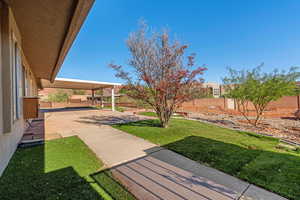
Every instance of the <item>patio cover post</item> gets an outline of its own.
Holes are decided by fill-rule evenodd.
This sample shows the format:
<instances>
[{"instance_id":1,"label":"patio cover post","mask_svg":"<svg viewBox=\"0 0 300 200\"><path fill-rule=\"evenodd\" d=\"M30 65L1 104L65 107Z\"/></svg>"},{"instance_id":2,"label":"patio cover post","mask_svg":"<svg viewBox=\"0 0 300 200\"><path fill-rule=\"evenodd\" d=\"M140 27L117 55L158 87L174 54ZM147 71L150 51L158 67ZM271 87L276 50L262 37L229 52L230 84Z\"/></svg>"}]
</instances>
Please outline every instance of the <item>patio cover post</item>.
<instances>
[{"instance_id":1,"label":"patio cover post","mask_svg":"<svg viewBox=\"0 0 300 200\"><path fill-rule=\"evenodd\" d=\"M95 92L92 88L92 105L94 105L95 97Z\"/></svg>"},{"instance_id":2,"label":"patio cover post","mask_svg":"<svg viewBox=\"0 0 300 200\"><path fill-rule=\"evenodd\" d=\"M102 94L101 97L101 108L104 108L103 93L103 88L101 88L102 92L100 93Z\"/></svg>"},{"instance_id":3,"label":"patio cover post","mask_svg":"<svg viewBox=\"0 0 300 200\"><path fill-rule=\"evenodd\" d=\"M114 85L111 90L111 103L112 111L115 111L115 100L114 89Z\"/></svg>"}]
</instances>

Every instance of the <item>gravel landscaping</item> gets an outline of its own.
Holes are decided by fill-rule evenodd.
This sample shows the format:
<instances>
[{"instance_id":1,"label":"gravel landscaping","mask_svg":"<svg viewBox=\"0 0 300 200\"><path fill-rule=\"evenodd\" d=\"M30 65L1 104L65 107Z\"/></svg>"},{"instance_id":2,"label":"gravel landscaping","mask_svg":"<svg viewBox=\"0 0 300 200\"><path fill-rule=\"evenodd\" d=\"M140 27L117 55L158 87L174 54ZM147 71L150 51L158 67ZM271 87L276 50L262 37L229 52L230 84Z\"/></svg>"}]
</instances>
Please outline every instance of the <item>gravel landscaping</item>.
<instances>
[{"instance_id":1,"label":"gravel landscaping","mask_svg":"<svg viewBox=\"0 0 300 200\"><path fill-rule=\"evenodd\" d=\"M243 117L234 115L224 114L218 114L209 112L203 113L190 113L188 118L207 122L212 123L223 127L247 131L269 135L283 139L290 142L300 144L300 120L296 120L295 118L266 118L261 121L258 127L255 127L247 123Z\"/></svg>"}]
</instances>

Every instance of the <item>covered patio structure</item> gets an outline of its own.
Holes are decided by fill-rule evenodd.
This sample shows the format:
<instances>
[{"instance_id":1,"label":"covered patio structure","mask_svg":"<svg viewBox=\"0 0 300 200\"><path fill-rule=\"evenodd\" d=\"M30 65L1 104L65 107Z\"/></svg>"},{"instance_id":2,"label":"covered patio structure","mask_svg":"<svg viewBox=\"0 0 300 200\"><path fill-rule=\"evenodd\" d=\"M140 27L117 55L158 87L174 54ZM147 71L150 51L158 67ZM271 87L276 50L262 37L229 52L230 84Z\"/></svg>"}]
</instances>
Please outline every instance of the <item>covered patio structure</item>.
<instances>
[{"instance_id":1,"label":"covered patio structure","mask_svg":"<svg viewBox=\"0 0 300 200\"><path fill-rule=\"evenodd\" d=\"M92 92L92 103L94 106L95 102L95 92L98 90L102 90L106 88L110 88L111 90L111 105L112 111L115 111L115 87L117 86L121 86L121 84L119 83L103 82L97 81L83 80L77 79L61 78L57 78L52 82L43 79L41 82L43 88L51 88L70 89L87 90L91 90Z\"/></svg>"}]
</instances>

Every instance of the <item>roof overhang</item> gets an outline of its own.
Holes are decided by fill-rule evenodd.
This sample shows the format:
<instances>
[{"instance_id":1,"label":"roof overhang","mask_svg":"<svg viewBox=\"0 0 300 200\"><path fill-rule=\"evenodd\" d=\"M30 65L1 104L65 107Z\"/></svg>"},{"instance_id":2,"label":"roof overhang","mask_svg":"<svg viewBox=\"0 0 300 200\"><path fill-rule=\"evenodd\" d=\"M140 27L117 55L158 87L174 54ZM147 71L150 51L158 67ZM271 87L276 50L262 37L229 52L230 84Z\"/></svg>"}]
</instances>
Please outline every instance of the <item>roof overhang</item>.
<instances>
[{"instance_id":1,"label":"roof overhang","mask_svg":"<svg viewBox=\"0 0 300 200\"><path fill-rule=\"evenodd\" d=\"M94 1L95 0L6 0L6 1L12 10L21 35L23 52L31 68L37 79L47 79L53 82L63 62L66 55L82 25Z\"/></svg>"},{"instance_id":2,"label":"roof overhang","mask_svg":"<svg viewBox=\"0 0 300 200\"><path fill-rule=\"evenodd\" d=\"M91 90L95 90L103 88L111 88L115 86L119 86L123 85L119 83L101 82L97 81L81 80L77 79L59 78L56 78L54 82L52 83L48 80L41 80L42 87L45 88L52 88L71 89Z\"/></svg>"}]
</instances>

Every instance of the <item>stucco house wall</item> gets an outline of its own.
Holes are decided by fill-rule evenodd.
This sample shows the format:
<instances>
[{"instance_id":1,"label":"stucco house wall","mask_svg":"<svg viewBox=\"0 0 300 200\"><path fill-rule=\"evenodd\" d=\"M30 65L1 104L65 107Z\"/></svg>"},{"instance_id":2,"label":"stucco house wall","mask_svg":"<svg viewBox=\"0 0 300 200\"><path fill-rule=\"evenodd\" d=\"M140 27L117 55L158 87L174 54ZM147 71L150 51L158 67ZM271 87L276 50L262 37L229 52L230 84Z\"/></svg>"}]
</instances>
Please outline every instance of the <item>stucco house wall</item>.
<instances>
[{"instance_id":1,"label":"stucco house wall","mask_svg":"<svg viewBox=\"0 0 300 200\"><path fill-rule=\"evenodd\" d=\"M21 60L22 70L24 69L24 73L26 72L27 81L26 96L37 96L37 85L36 80L32 72L21 47L22 40L11 9L4 6L0 1L0 61L0 68L1 72L0 81L0 148L0 177L3 172L9 161L16 149L18 144L22 137L25 125L25 122L21 111L18 119L14 120L12 116L12 107L14 103L14 98L12 94L13 81L12 76L7 76L7 74L11 73L14 66L14 64L11 51L14 44L12 41L13 34L19 48ZM10 123L8 127L4 127L4 123ZM18 108L22 110L22 105ZM25 88L25 84L21 86Z\"/></svg>"}]
</instances>

